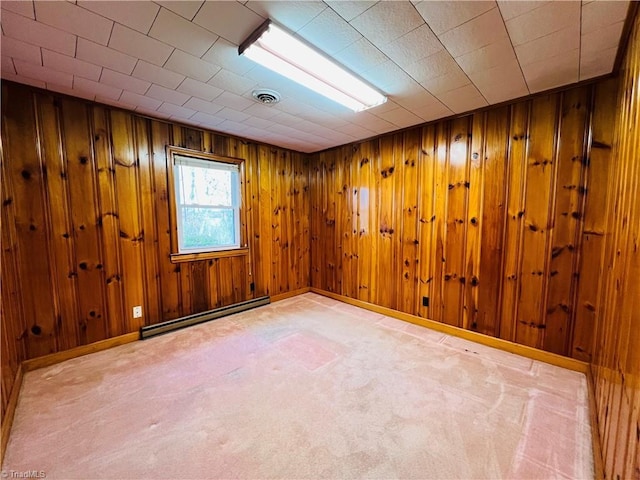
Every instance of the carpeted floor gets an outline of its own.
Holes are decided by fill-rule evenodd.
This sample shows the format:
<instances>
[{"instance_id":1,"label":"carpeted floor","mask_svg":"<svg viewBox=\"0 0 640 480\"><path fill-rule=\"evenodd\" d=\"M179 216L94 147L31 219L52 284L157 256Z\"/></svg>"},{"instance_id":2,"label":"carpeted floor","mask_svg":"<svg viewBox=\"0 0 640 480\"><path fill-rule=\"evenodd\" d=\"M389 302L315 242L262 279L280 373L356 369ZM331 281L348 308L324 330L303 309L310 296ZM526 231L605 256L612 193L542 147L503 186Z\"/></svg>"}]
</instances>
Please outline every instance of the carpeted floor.
<instances>
[{"instance_id":1,"label":"carpeted floor","mask_svg":"<svg viewBox=\"0 0 640 480\"><path fill-rule=\"evenodd\" d=\"M156 338L121 346L26 374L3 467L4 473L31 471L45 472L47 479L169 479L294 478L298 479L401 478L476 479L511 478L593 478L586 380L584 375L455 338L312 294L307 294Z\"/></svg>"}]
</instances>

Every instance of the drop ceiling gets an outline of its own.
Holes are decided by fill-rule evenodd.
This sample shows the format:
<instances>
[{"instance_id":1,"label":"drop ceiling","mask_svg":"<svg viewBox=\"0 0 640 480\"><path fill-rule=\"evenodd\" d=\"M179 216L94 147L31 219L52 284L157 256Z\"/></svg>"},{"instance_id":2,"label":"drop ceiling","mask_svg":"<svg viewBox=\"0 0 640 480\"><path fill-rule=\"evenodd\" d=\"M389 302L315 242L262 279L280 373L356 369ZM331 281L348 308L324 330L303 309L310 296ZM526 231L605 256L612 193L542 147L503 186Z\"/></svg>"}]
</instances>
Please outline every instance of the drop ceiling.
<instances>
[{"instance_id":1,"label":"drop ceiling","mask_svg":"<svg viewBox=\"0 0 640 480\"><path fill-rule=\"evenodd\" d=\"M183 123L306 152L317 151L610 73L613 66L629 5L629 1L452 1L156 1L1 1L1 78L136 111L145 115ZM237 46L267 18L283 25L388 95L388 103L356 114L238 55ZM256 102L251 95L256 87L277 90L283 98L279 104L268 106Z\"/></svg>"}]
</instances>

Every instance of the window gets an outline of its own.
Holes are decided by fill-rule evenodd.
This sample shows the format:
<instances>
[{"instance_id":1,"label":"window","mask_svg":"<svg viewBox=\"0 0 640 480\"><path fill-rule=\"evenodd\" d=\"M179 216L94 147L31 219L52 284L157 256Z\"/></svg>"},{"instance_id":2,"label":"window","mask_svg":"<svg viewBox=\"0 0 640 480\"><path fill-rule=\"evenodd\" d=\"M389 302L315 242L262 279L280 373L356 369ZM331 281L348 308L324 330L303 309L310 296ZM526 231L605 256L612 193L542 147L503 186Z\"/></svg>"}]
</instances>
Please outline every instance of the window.
<instances>
[{"instance_id":1,"label":"window","mask_svg":"<svg viewBox=\"0 0 640 480\"><path fill-rule=\"evenodd\" d=\"M231 256L243 248L242 233L241 206L242 160L201 153L175 147L167 147L170 164L170 178L173 189L171 210L174 229L172 236L172 260L177 261L205 258L209 256L218 256L222 253L232 251Z\"/></svg>"}]
</instances>

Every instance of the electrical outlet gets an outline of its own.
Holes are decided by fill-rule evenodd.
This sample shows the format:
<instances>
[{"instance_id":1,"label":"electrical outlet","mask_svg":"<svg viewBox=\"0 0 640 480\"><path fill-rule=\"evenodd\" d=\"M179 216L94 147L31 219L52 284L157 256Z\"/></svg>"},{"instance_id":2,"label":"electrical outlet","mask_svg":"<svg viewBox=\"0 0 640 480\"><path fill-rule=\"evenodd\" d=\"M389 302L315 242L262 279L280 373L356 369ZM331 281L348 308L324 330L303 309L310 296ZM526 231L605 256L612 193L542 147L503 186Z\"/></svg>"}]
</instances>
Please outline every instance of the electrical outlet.
<instances>
[{"instance_id":1,"label":"electrical outlet","mask_svg":"<svg viewBox=\"0 0 640 480\"><path fill-rule=\"evenodd\" d=\"M428 307L429 305L429 297L425 296L423 296L422 303L424 307Z\"/></svg>"},{"instance_id":2,"label":"electrical outlet","mask_svg":"<svg viewBox=\"0 0 640 480\"><path fill-rule=\"evenodd\" d=\"M134 306L133 309L133 318L138 318L142 317L142 307L140 306Z\"/></svg>"}]
</instances>

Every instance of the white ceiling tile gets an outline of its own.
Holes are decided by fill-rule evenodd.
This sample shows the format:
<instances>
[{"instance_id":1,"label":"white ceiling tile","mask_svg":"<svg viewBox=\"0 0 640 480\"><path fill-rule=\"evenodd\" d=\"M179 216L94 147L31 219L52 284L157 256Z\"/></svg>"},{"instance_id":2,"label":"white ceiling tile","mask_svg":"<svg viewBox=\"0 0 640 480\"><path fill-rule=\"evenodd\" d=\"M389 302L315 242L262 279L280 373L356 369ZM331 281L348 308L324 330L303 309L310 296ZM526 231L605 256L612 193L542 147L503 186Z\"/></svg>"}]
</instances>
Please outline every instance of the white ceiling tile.
<instances>
[{"instance_id":1,"label":"white ceiling tile","mask_svg":"<svg viewBox=\"0 0 640 480\"><path fill-rule=\"evenodd\" d=\"M612 71L618 48L616 47L607 49L582 55L580 63L580 80L584 80L602 75L608 74Z\"/></svg>"},{"instance_id":2,"label":"white ceiling tile","mask_svg":"<svg viewBox=\"0 0 640 480\"><path fill-rule=\"evenodd\" d=\"M34 9L32 1L28 1L22 0L17 1L3 0L0 4L2 10L6 10L32 19L35 19Z\"/></svg>"},{"instance_id":3,"label":"white ceiling tile","mask_svg":"<svg viewBox=\"0 0 640 480\"><path fill-rule=\"evenodd\" d=\"M216 126L216 128L223 132L240 135L250 127L243 124L229 120L225 119L225 120Z\"/></svg>"},{"instance_id":4,"label":"white ceiling tile","mask_svg":"<svg viewBox=\"0 0 640 480\"><path fill-rule=\"evenodd\" d=\"M363 139L375 136L375 132L374 132L363 127L355 124L350 123L342 127L341 126L341 131L356 138Z\"/></svg>"},{"instance_id":5,"label":"white ceiling tile","mask_svg":"<svg viewBox=\"0 0 640 480\"><path fill-rule=\"evenodd\" d=\"M79 38L77 47L76 58L101 66L127 74L131 74L136 64L137 60L133 57L84 39Z\"/></svg>"},{"instance_id":6,"label":"white ceiling tile","mask_svg":"<svg viewBox=\"0 0 640 480\"><path fill-rule=\"evenodd\" d=\"M184 105L189 98L189 96L180 92L160 86L160 85L153 84L148 90L145 95L152 98L177 105Z\"/></svg>"},{"instance_id":7,"label":"white ceiling tile","mask_svg":"<svg viewBox=\"0 0 640 480\"><path fill-rule=\"evenodd\" d=\"M404 71L401 67L391 60L388 60L367 71L359 72L359 76L368 82L383 93L391 95L397 93L398 90L402 90L415 82L409 74Z\"/></svg>"},{"instance_id":8,"label":"white ceiling tile","mask_svg":"<svg viewBox=\"0 0 640 480\"><path fill-rule=\"evenodd\" d=\"M548 35L520 45L515 47L516 54L521 65L525 65L539 61L550 56L554 56L563 51L570 51L580 47L580 34L579 25L573 25L566 28L559 30Z\"/></svg>"},{"instance_id":9,"label":"white ceiling tile","mask_svg":"<svg viewBox=\"0 0 640 480\"><path fill-rule=\"evenodd\" d=\"M218 104L241 111L255 103L252 100L239 96L230 92L225 92L218 96L215 100Z\"/></svg>"},{"instance_id":10,"label":"white ceiling tile","mask_svg":"<svg viewBox=\"0 0 640 480\"><path fill-rule=\"evenodd\" d=\"M212 102L206 101L195 97L191 97L184 105L185 107L190 108L194 110L204 112L214 116L216 114L225 107Z\"/></svg>"},{"instance_id":11,"label":"white ceiling tile","mask_svg":"<svg viewBox=\"0 0 640 480\"><path fill-rule=\"evenodd\" d=\"M352 26L336 13L332 9L328 8L297 32L299 36L320 50L331 55L343 49L362 38L362 35Z\"/></svg>"},{"instance_id":12,"label":"white ceiling tile","mask_svg":"<svg viewBox=\"0 0 640 480\"><path fill-rule=\"evenodd\" d=\"M103 45L107 44L113 26L113 22L99 15L93 13L68 2L36 1L35 5L36 19L40 22L93 41Z\"/></svg>"},{"instance_id":13,"label":"white ceiling tile","mask_svg":"<svg viewBox=\"0 0 640 480\"><path fill-rule=\"evenodd\" d=\"M96 96L95 101L104 104L131 111L133 111L137 108L133 105L117 100L112 99L105 97L100 96Z\"/></svg>"},{"instance_id":14,"label":"white ceiling tile","mask_svg":"<svg viewBox=\"0 0 640 480\"><path fill-rule=\"evenodd\" d=\"M1 59L1 68L2 74L7 73L14 75L16 75L16 72L15 67L13 63L13 59L9 56L7 55L3 55Z\"/></svg>"},{"instance_id":15,"label":"white ceiling tile","mask_svg":"<svg viewBox=\"0 0 640 480\"><path fill-rule=\"evenodd\" d=\"M185 78L185 76L156 66L140 60L136 65L133 72L133 76L174 90Z\"/></svg>"},{"instance_id":16,"label":"white ceiling tile","mask_svg":"<svg viewBox=\"0 0 640 480\"><path fill-rule=\"evenodd\" d=\"M202 82L206 82L210 79L220 70L219 66L202 60L199 58L176 49L171 55L164 67L169 70L186 75L186 76Z\"/></svg>"},{"instance_id":17,"label":"white ceiling tile","mask_svg":"<svg viewBox=\"0 0 640 480\"><path fill-rule=\"evenodd\" d=\"M321 1L306 1L289 0L285 2L280 0L274 1L249 0L245 5L263 18L268 18L290 30L295 32L304 26L326 9L327 5Z\"/></svg>"},{"instance_id":18,"label":"white ceiling tile","mask_svg":"<svg viewBox=\"0 0 640 480\"><path fill-rule=\"evenodd\" d=\"M256 103L243 110L243 112L262 119L270 119L279 114L280 112L273 107L273 105L269 105L269 106Z\"/></svg>"},{"instance_id":19,"label":"white ceiling tile","mask_svg":"<svg viewBox=\"0 0 640 480\"><path fill-rule=\"evenodd\" d=\"M583 35L618 22L624 21L626 18L630 1L595 1L584 5L583 4L581 17L582 21L581 32Z\"/></svg>"},{"instance_id":20,"label":"white ceiling tile","mask_svg":"<svg viewBox=\"0 0 640 480\"><path fill-rule=\"evenodd\" d=\"M89 93L92 93L98 96L115 100L119 99L122 93L122 89L114 87L76 76L74 76L73 85L74 89Z\"/></svg>"},{"instance_id":21,"label":"white ceiling tile","mask_svg":"<svg viewBox=\"0 0 640 480\"><path fill-rule=\"evenodd\" d=\"M522 15L550 3L550 1L542 1L538 0L528 1L500 0L497 1L498 5L505 21L509 20Z\"/></svg>"},{"instance_id":22,"label":"white ceiling tile","mask_svg":"<svg viewBox=\"0 0 640 480\"><path fill-rule=\"evenodd\" d=\"M424 24L390 43L380 46L380 49L390 58L401 67L409 65L424 58L432 55L443 49L441 42L433 33L428 25Z\"/></svg>"},{"instance_id":23,"label":"white ceiling tile","mask_svg":"<svg viewBox=\"0 0 640 480\"><path fill-rule=\"evenodd\" d=\"M407 109L414 107L430 106L431 105L438 102L437 98L424 89L420 84L420 90L408 94L404 93L397 95L393 97L393 102L389 101L386 103L394 103Z\"/></svg>"},{"instance_id":24,"label":"white ceiling tile","mask_svg":"<svg viewBox=\"0 0 640 480\"><path fill-rule=\"evenodd\" d=\"M73 89L63 86L52 84L47 83L47 88L48 90L78 98L81 98L93 101L95 100L95 94L86 91Z\"/></svg>"},{"instance_id":25,"label":"white ceiling tile","mask_svg":"<svg viewBox=\"0 0 640 480\"><path fill-rule=\"evenodd\" d=\"M39 88L46 89L46 83L42 81L22 76L13 74L7 71L3 70L1 73L1 77L6 80L27 85L30 85Z\"/></svg>"},{"instance_id":26,"label":"white ceiling tile","mask_svg":"<svg viewBox=\"0 0 640 480\"><path fill-rule=\"evenodd\" d=\"M622 21L590 32L581 36L581 50L582 54L587 54L611 48L617 46L619 42L622 33L624 22Z\"/></svg>"},{"instance_id":27,"label":"white ceiling tile","mask_svg":"<svg viewBox=\"0 0 640 480\"><path fill-rule=\"evenodd\" d=\"M159 66L165 65L164 64L175 49L171 46L149 37L125 26L115 24L108 46L113 49L140 59L142 59Z\"/></svg>"},{"instance_id":28,"label":"white ceiling tile","mask_svg":"<svg viewBox=\"0 0 640 480\"><path fill-rule=\"evenodd\" d=\"M194 22L228 41L238 45L243 41L258 27L266 20L240 3L230 1L228 2L206 2L194 18Z\"/></svg>"},{"instance_id":29,"label":"white ceiling tile","mask_svg":"<svg viewBox=\"0 0 640 480\"><path fill-rule=\"evenodd\" d=\"M366 39L362 38L339 52L334 56L337 61L355 73L366 71L375 67L389 59Z\"/></svg>"},{"instance_id":30,"label":"white ceiling tile","mask_svg":"<svg viewBox=\"0 0 640 480\"><path fill-rule=\"evenodd\" d=\"M148 33L160 7L152 2L146 1L125 1L127 2L101 1L92 0L90 1L79 1L78 6L92 11L126 26L134 29L145 34Z\"/></svg>"},{"instance_id":31,"label":"white ceiling tile","mask_svg":"<svg viewBox=\"0 0 640 480\"><path fill-rule=\"evenodd\" d=\"M177 90L183 93L208 101L212 100L221 94L223 90L205 83L194 80L190 78L186 78L179 86Z\"/></svg>"},{"instance_id":32,"label":"white ceiling tile","mask_svg":"<svg viewBox=\"0 0 640 480\"><path fill-rule=\"evenodd\" d=\"M441 50L441 51L408 66L404 68L416 81L421 82L428 79L442 76L454 71L460 70L459 66L447 50Z\"/></svg>"},{"instance_id":33,"label":"white ceiling tile","mask_svg":"<svg viewBox=\"0 0 640 480\"><path fill-rule=\"evenodd\" d=\"M163 102L141 95L131 92L124 90L120 98L120 101L140 107L149 110L156 110Z\"/></svg>"},{"instance_id":34,"label":"white ceiling tile","mask_svg":"<svg viewBox=\"0 0 640 480\"><path fill-rule=\"evenodd\" d=\"M138 79L131 76L127 75L104 68L100 78L100 82L108 85L140 94L145 94L151 85L150 82Z\"/></svg>"},{"instance_id":35,"label":"white ceiling tile","mask_svg":"<svg viewBox=\"0 0 640 480\"><path fill-rule=\"evenodd\" d=\"M102 68L93 64L54 52L43 48L42 53L43 65L47 67L96 81L100 79Z\"/></svg>"},{"instance_id":36,"label":"white ceiling tile","mask_svg":"<svg viewBox=\"0 0 640 480\"><path fill-rule=\"evenodd\" d=\"M181 106L175 105L171 103L165 102L157 109L157 111L169 114L173 117L177 117L181 119L187 119L194 115L196 111Z\"/></svg>"},{"instance_id":37,"label":"white ceiling tile","mask_svg":"<svg viewBox=\"0 0 640 480\"><path fill-rule=\"evenodd\" d=\"M224 119L216 116L201 112L196 112L190 119L199 123L206 126L211 127L215 126L224 121Z\"/></svg>"},{"instance_id":38,"label":"white ceiling tile","mask_svg":"<svg viewBox=\"0 0 640 480\"><path fill-rule=\"evenodd\" d=\"M48 49L56 51L64 54L74 56L76 48L76 36L16 14L7 11L3 11L1 20L2 24L2 29L5 35L37 46L46 45Z\"/></svg>"},{"instance_id":39,"label":"white ceiling tile","mask_svg":"<svg viewBox=\"0 0 640 480\"><path fill-rule=\"evenodd\" d=\"M400 107L378 115L378 116L383 119L390 122L399 127L402 128L418 124L422 122L421 118L402 107Z\"/></svg>"},{"instance_id":40,"label":"white ceiling tile","mask_svg":"<svg viewBox=\"0 0 640 480\"><path fill-rule=\"evenodd\" d=\"M487 103L475 86L470 84L447 92L438 97L445 105L455 113L461 113L473 110L487 105Z\"/></svg>"},{"instance_id":41,"label":"white ceiling tile","mask_svg":"<svg viewBox=\"0 0 640 480\"><path fill-rule=\"evenodd\" d=\"M238 46L220 38L216 42L205 54L202 58L204 60L217 65L224 65L226 69L231 71L239 75L243 75L255 67L256 63L243 56L238 54Z\"/></svg>"},{"instance_id":42,"label":"white ceiling tile","mask_svg":"<svg viewBox=\"0 0 640 480\"><path fill-rule=\"evenodd\" d=\"M47 83L51 83L69 88L72 88L73 76L67 73L57 71L48 67L39 66L34 64L15 59L14 60L14 65L18 75L42 81Z\"/></svg>"},{"instance_id":43,"label":"white ceiling tile","mask_svg":"<svg viewBox=\"0 0 640 480\"><path fill-rule=\"evenodd\" d=\"M250 78L245 77L224 69L216 73L207 83L220 89L229 91L236 94L241 95L247 92L256 86L256 82Z\"/></svg>"},{"instance_id":44,"label":"white ceiling tile","mask_svg":"<svg viewBox=\"0 0 640 480\"><path fill-rule=\"evenodd\" d=\"M170 115L166 113L157 111L157 110L145 108L143 107L136 107L135 111L137 113L151 117L155 119L168 120L170 117Z\"/></svg>"},{"instance_id":45,"label":"white ceiling tile","mask_svg":"<svg viewBox=\"0 0 640 480\"><path fill-rule=\"evenodd\" d=\"M459 26L440 35L439 38L453 57L458 57L478 49L497 42L508 37L502 18L498 9L495 8Z\"/></svg>"},{"instance_id":46,"label":"white ceiling tile","mask_svg":"<svg viewBox=\"0 0 640 480\"><path fill-rule=\"evenodd\" d=\"M554 57L548 58L522 67L526 82L531 93L535 93L562 85L570 84L578 81L579 75L579 50L577 50L563 53Z\"/></svg>"},{"instance_id":47,"label":"white ceiling tile","mask_svg":"<svg viewBox=\"0 0 640 480\"><path fill-rule=\"evenodd\" d=\"M404 35L418 27L424 23L423 18L419 15L414 6L406 2L389 2L383 1L376 4L349 22L356 28L356 29L373 43L379 46L390 42ZM391 17L395 20L392 22L388 21Z\"/></svg>"},{"instance_id":48,"label":"white ceiling tile","mask_svg":"<svg viewBox=\"0 0 640 480\"><path fill-rule=\"evenodd\" d=\"M42 56L40 47L5 36L1 36L1 48L2 56L12 57L31 63L38 65L42 65Z\"/></svg>"},{"instance_id":49,"label":"white ceiling tile","mask_svg":"<svg viewBox=\"0 0 640 480\"><path fill-rule=\"evenodd\" d=\"M377 1L355 0L326 0L325 2L342 17L346 20L349 21L358 16L377 3Z\"/></svg>"},{"instance_id":50,"label":"white ceiling tile","mask_svg":"<svg viewBox=\"0 0 640 480\"><path fill-rule=\"evenodd\" d=\"M495 66L499 65L516 58L513 48L507 38L473 51L455 59L465 73L470 74L489 69Z\"/></svg>"},{"instance_id":51,"label":"white ceiling tile","mask_svg":"<svg viewBox=\"0 0 640 480\"><path fill-rule=\"evenodd\" d=\"M266 128L272 124L273 122L265 119L253 116L247 119L242 123L244 123L253 127L260 128Z\"/></svg>"},{"instance_id":52,"label":"white ceiling tile","mask_svg":"<svg viewBox=\"0 0 640 480\"><path fill-rule=\"evenodd\" d=\"M237 122L241 122L251 117L245 113L226 107L215 113L217 114L215 115L225 119L232 120Z\"/></svg>"},{"instance_id":53,"label":"white ceiling tile","mask_svg":"<svg viewBox=\"0 0 640 480\"><path fill-rule=\"evenodd\" d=\"M520 66L516 59L511 59L502 64L483 71L477 72L471 76L471 80L485 98L490 104L494 104L502 102L510 98L517 98L529 94Z\"/></svg>"},{"instance_id":54,"label":"white ceiling tile","mask_svg":"<svg viewBox=\"0 0 640 480\"><path fill-rule=\"evenodd\" d=\"M421 108L411 109L412 112L427 122L447 117L453 115L453 113L450 109L440 102L434 105L419 107Z\"/></svg>"},{"instance_id":55,"label":"white ceiling tile","mask_svg":"<svg viewBox=\"0 0 640 480\"><path fill-rule=\"evenodd\" d=\"M178 48L195 56L200 57L216 42L218 36L203 28L190 22L178 15L163 8L160 11L149 33L150 36Z\"/></svg>"},{"instance_id":56,"label":"white ceiling tile","mask_svg":"<svg viewBox=\"0 0 640 480\"><path fill-rule=\"evenodd\" d=\"M177 0L175 1L155 1L159 4L175 13L180 15L188 20L192 20L204 2L201 0L193 1L195 0Z\"/></svg>"},{"instance_id":57,"label":"white ceiling tile","mask_svg":"<svg viewBox=\"0 0 640 480\"><path fill-rule=\"evenodd\" d=\"M580 20L580 2L567 1L569 2L551 2L522 15L506 21L506 26L514 46L518 46L562 29L577 25L579 26Z\"/></svg>"},{"instance_id":58,"label":"white ceiling tile","mask_svg":"<svg viewBox=\"0 0 640 480\"><path fill-rule=\"evenodd\" d=\"M496 1L456 1L452 2L440 1L425 1L416 5L416 9L431 28L437 36L468 21L490 10L496 6Z\"/></svg>"},{"instance_id":59,"label":"white ceiling tile","mask_svg":"<svg viewBox=\"0 0 640 480\"><path fill-rule=\"evenodd\" d=\"M437 77L427 79L422 81L421 85L425 87L430 93L438 97L445 92L459 88L469 84L471 82L467 75L458 67L458 69L454 69L444 75Z\"/></svg>"}]
</instances>

